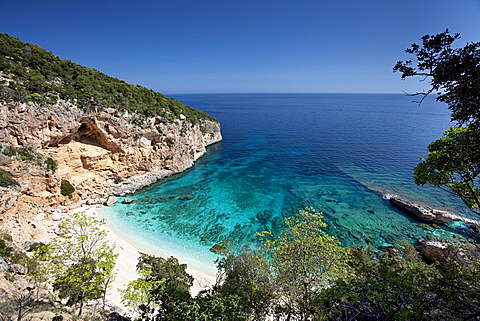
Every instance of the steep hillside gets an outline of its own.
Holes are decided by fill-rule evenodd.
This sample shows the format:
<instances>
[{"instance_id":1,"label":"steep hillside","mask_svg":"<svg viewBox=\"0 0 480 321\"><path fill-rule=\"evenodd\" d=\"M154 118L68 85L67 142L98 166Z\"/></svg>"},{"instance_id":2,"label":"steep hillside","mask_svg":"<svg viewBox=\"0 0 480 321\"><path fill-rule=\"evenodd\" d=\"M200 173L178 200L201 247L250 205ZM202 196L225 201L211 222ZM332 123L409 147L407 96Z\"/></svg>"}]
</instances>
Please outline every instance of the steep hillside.
<instances>
[{"instance_id":1,"label":"steep hillside","mask_svg":"<svg viewBox=\"0 0 480 321\"><path fill-rule=\"evenodd\" d=\"M131 85L90 68L84 67L67 60L63 60L35 45L22 42L5 34L0 34L0 167L5 172L0 198L0 223L15 220L19 225L40 213L52 212L60 205L74 206L101 203L108 195L131 193L162 178L182 171L192 166L194 161L204 154L206 146L221 140L220 125L214 118L205 113L186 106L177 101L145 88Z\"/></svg>"},{"instance_id":2,"label":"steep hillside","mask_svg":"<svg viewBox=\"0 0 480 321\"><path fill-rule=\"evenodd\" d=\"M169 121L173 121L183 115L188 122L197 123L202 120L216 121L212 116L184 105L178 101L141 86L135 86L118 79L106 75L94 69L82 66L68 60L61 59L50 52L44 50L37 45L23 42L4 33L0 33L0 100L11 103L33 101L40 105L53 104L60 99L73 102L81 109L86 109L102 107L111 107L136 113L139 121L146 117L161 116Z\"/></svg>"}]
</instances>

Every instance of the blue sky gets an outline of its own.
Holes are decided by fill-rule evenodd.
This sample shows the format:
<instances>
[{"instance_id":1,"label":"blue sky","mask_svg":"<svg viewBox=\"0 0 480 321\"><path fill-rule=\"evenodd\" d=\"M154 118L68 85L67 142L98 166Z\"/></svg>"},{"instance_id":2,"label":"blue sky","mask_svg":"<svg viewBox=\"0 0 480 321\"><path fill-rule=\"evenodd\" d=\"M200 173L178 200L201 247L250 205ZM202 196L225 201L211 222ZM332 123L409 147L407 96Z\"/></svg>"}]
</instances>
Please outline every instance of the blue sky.
<instances>
[{"instance_id":1,"label":"blue sky","mask_svg":"<svg viewBox=\"0 0 480 321\"><path fill-rule=\"evenodd\" d=\"M0 0L0 30L26 42L35 43L61 57L98 70L131 83L138 84L166 94L185 93L274 93L279 92L306 93L364 93L396 93L421 90L422 85L418 80L400 81L400 75L392 73L392 68L397 60L409 58L403 51L413 42L418 42L422 35L440 33L446 28L462 34L461 42L480 41L480 0L275 0L229 0L89 1L50 0L46 1L16 0Z\"/></svg>"}]
</instances>

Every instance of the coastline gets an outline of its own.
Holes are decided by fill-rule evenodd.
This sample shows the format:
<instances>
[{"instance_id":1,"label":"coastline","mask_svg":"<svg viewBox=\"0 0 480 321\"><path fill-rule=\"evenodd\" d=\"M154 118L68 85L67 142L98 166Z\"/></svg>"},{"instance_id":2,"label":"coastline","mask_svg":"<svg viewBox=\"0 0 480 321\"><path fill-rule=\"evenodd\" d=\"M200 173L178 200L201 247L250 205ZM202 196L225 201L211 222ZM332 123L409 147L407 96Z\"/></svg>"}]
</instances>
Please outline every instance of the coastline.
<instances>
[{"instance_id":1,"label":"coastline","mask_svg":"<svg viewBox=\"0 0 480 321\"><path fill-rule=\"evenodd\" d=\"M101 225L101 228L107 232L107 238L110 243L114 245L118 254L115 268L117 272L115 279L107 293L106 299L110 303L126 311L125 307L121 302L121 295L118 289L123 289L130 282L134 280L139 276L136 270L136 266L140 252L151 255L165 257L155 251L154 248L146 249L143 245L137 244L117 233L107 223ZM211 286L215 283L216 279L215 273L210 274L200 271L201 269L188 264L186 271L195 279L190 291L193 297L202 290ZM102 221L97 211L101 205L89 205L74 209L69 212L78 212L82 211L100 221Z\"/></svg>"}]
</instances>

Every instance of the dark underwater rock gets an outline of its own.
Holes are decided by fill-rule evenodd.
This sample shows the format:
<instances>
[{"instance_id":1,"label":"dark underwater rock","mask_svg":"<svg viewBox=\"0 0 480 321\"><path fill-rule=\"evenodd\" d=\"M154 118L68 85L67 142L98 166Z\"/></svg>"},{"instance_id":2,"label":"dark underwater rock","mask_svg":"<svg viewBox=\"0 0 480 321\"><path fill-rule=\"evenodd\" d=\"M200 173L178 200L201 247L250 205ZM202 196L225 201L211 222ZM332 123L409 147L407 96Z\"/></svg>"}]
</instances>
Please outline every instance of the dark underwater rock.
<instances>
[{"instance_id":1,"label":"dark underwater rock","mask_svg":"<svg viewBox=\"0 0 480 321\"><path fill-rule=\"evenodd\" d=\"M264 211L257 213L256 217L261 224L264 225L268 223L271 220L272 216L272 211L268 210L264 210Z\"/></svg>"}]
</instances>

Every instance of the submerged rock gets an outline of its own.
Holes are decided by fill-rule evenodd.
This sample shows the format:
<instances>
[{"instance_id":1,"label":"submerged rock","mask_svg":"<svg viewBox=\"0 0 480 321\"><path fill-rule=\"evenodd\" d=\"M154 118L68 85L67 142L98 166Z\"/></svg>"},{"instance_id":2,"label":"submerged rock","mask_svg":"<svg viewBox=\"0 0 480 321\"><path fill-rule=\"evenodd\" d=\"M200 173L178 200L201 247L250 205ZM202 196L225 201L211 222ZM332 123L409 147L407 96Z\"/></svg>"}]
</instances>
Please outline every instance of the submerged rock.
<instances>
[{"instance_id":1,"label":"submerged rock","mask_svg":"<svg viewBox=\"0 0 480 321\"><path fill-rule=\"evenodd\" d=\"M263 225L267 224L271 220L273 212L269 210L264 210L264 211L257 213L256 217L259 222Z\"/></svg>"},{"instance_id":2,"label":"submerged rock","mask_svg":"<svg viewBox=\"0 0 480 321\"><path fill-rule=\"evenodd\" d=\"M190 200L194 198L196 196L194 195L181 195L179 199L182 200Z\"/></svg>"},{"instance_id":3,"label":"submerged rock","mask_svg":"<svg viewBox=\"0 0 480 321\"><path fill-rule=\"evenodd\" d=\"M124 204L130 204L134 202L135 200L130 198L126 198L121 202Z\"/></svg>"}]
</instances>

